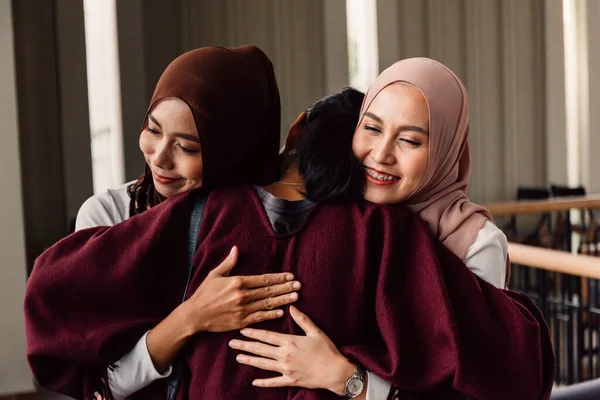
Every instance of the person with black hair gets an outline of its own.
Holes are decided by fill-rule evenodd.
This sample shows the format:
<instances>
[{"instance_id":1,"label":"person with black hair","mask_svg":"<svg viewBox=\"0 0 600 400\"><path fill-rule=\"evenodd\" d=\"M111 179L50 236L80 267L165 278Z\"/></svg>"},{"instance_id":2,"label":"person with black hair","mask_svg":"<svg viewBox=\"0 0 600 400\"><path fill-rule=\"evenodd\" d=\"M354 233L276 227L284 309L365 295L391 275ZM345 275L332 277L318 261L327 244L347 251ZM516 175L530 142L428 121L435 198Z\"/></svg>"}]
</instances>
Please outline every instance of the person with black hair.
<instances>
[{"instance_id":1,"label":"person with black hair","mask_svg":"<svg viewBox=\"0 0 600 400\"><path fill-rule=\"evenodd\" d=\"M368 200L375 203L406 204L426 221L433 235L460 258L476 276L499 288L505 288L509 277L509 266L506 237L493 223L491 216L484 208L471 202L466 195L470 169L470 158L467 140L469 121L468 95L457 76L445 66L433 60L421 58L399 61L382 73L369 90L361 110L348 113L345 121L333 126L327 110L338 108L326 99L313 105L315 119L310 112L300 117L299 124L304 123L303 129L296 133L301 175L309 192L317 193L320 200L336 197ZM340 354L325 335L292 336L250 329L243 329L243 335L272 346L287 338L279 353L286 354L285 360L277 360L276 368L287 370L288 383L292 377L309 386L323 374L322 365L335 364ZM244 363L257 366L264 361L263 345L245 341L236 341L231 347L258 355L243 358ZM373 398L386 398L390 385L374 375L370 379L369 390ZM281 384L282 380L271 379L257 382L260 386L271 387ZM307 316L304 323L313 333L318 329ZM318 357L307 351L312 348L324 349Z\"/></svg>"}]
</instances>

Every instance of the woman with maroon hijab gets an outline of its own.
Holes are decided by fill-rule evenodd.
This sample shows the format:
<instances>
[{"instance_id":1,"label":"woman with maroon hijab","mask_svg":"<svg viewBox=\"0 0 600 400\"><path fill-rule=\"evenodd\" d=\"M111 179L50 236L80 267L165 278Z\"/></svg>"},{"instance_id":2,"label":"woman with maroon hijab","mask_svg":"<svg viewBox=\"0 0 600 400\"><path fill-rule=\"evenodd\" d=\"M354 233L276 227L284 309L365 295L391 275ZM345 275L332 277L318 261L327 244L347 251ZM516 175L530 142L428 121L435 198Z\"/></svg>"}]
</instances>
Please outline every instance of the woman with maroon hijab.
<instances>
[{"instance_id":1,"label":"woman with maroon hijab","mask_svg":"<svg viewBox=\"0 0 600 400\"><path fill-rule=\"evenodd\" d=\"M77 229L115 225L158 205L168 198L190 190L208 193L212 188L224 185L251 183L264 184L272 182L277 176L280 127L280 105L278 89L271 62L261 50L252 45L234 48L208 47L188 52L177 58L166 68L157 85L144 120L139 142L146 161L145 172L137 181L92 197L82 206L77 219ZM118 386L123 380L136 381L135 371L145 370L145 379L157 379L170 374L169 361L164 361L165 353L183 345L165 340L165 335L181 324L182 315L206 323L197 330L223 331L241 328L256 320L265 320L279 317L283 311L272 309L293 302L288 294L297 290L290 274L264 275L246 277L244 286L236 287L239 278L226 276L238 255L234 251L194 295L194 300L178 307L178 312L141 337L128 357L115 361L107 371L108 382L119 396ZM251 295L252 299L237 310L230 306L231 299ZM42 385L45 377L37 377Z\"/></svg>"}]
</instances>

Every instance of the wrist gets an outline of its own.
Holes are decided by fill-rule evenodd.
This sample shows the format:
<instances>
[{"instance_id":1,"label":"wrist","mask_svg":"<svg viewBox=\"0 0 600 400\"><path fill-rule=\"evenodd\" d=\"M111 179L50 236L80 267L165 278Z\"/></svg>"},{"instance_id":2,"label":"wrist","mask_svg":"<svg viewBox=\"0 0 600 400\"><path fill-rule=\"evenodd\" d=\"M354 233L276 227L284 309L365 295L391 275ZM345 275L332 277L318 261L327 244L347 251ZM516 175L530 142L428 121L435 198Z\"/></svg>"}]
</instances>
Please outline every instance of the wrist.
<instances>
[{"instance_id":1,"label":"wrist","mask_svg":"<svg viewBox=\"0 0 600 400\"><path fill-rule=\"evenodd\" d=\"M190 308L190 304L186 301L181 304L174 310L170 316L176 321L177 325L181 327L182 331L182 335L185 337L190 337L199 332L205 330L199 321L203 320L197 316L196 317Z\"/></svg>"},{"instance_id":2,"label":"wrist","mask_svg":"<svg viewBox=\"0 0 600 400\"><path fill-rule=\"evenodd\" d=\"M336 361L332 367L333 372L332 379L331 383L327 389L336 394L340 395L340 396L344 394L346 387L346 382L354 373L356 369L356 365L350 362L346 357L340 356L340 358Z\"/></svg>"}]
</instances>

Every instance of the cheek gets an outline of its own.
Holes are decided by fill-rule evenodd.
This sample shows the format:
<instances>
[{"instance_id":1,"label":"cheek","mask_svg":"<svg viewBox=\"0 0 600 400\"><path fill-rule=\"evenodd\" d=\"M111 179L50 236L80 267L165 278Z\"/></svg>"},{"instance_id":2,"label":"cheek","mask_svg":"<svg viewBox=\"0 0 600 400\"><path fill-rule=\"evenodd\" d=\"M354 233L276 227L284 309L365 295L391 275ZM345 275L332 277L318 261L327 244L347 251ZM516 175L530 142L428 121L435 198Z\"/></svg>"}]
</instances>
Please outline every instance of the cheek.
<instances>
[{"instance_id":1,"label":"cheek","mask_svg":"<svg viewBox=\"0 0 600 400\"><path fill-rule=\"evenodd\" d=\"M426 148L415 153L412 158L410 164L411 174L414 181L420 182L425 174L428 158L428 152Z\"/></svg>"},{"instance_id":2,"label":"cheek","mask_svg":"<svg viewBox=\"0 0 600 400\"><path fill-rule=\"evenodd\" d=\"M185 156L188 158L183 163L185 171L185 177L189 180L197 183L200 182L201 184L203 177L203 165L202 158L199 154L196 156Z\"/></svg>"},{"instance_id":3,"label":"cheek","mask_svg":"<svg viewBox=\"0 0 600 400\"><path fill-rule=\"evenodd\" d=\"M368 149L369 147L368 142L368 138L358 132L353 137L352 145L352 149L356 158L362 162L368 153Z\"/></svg>"},{"instance_id":4,"label":"cheek","mask_svg":"<svg viewBox=\"0 0 600 400\"><path fill-rule=\"evenodd\" d=\"M148 132L144 130L140 135L139 140L139 147L140 149L146 156L152 154L154 151L154 147L152 137Z\"/></svg>"}]
</instances>

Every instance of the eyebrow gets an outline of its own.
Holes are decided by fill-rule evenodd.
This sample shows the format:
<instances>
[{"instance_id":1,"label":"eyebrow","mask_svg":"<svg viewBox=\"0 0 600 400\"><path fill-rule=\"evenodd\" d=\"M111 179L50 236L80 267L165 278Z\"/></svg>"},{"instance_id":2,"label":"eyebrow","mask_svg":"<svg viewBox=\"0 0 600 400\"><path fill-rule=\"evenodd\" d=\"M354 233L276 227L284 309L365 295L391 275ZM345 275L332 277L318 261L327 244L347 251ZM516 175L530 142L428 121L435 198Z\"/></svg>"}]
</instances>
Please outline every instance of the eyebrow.
<instances>
[{"instance_id":1,"label":"eyebrow","mask_svg":"<svg viewBox=\"0 0 600 400\"><path fill-rule=\"evenodd\" d=\"M407 130L419 132L428 135L429 133L427 130L422 128L418 126L410 125L403 125L399 127L399 130ZM381 124L384 124L383 120L378 116L368 111L363 114L363 115L372 119L377 122Z\"/></svg>"},{"instance_id":2,"label":"eyebrow","mask_svg":"<svg viewBox=\"0 0 600 400\"><path fill-rule=\"evenodd\" d=\"M185 133L176 132L172 135L186 140L195 142L200 144L200 139L196 136L191 134ZM162 129L162 127L160 123L154 118L152 114L148 114L148 119L150 120L160 128Z\"/></svg>"}]
</instances>

